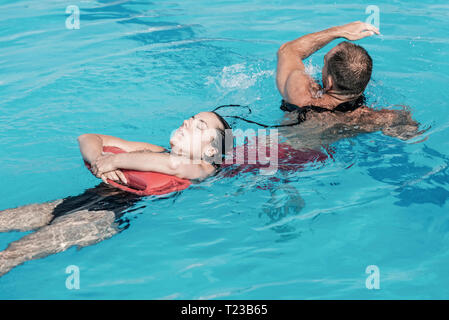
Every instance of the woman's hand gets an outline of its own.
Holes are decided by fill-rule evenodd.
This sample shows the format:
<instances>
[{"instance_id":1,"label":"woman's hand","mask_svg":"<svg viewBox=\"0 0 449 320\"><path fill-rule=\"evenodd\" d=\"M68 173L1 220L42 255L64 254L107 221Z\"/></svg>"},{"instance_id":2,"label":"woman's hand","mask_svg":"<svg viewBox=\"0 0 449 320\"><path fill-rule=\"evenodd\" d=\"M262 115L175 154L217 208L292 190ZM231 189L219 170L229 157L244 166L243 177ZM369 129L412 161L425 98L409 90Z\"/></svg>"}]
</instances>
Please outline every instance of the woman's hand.
<instances>
[{"instance_id":1,"label":"woman's hand","mask_svg":"<svg viewBox=\"0 0 449 320\"><path fill-rule=\"evenodd\" d=\"M115 165L115 161L114 161L116 156L112 154L106 154L98 157L91 165L92 173L99 178L101 178L101 175L111 171L116 171L114 170L118 169Z\"/></svg>"},{"instance_id":2,"label":"woman's hand","mask_svg":"<svg viewBox=\"0 0 449 320\"><path fill-rule=\"evenodd\" d=\"M118 170L113 170L115 171L112 171L101 174L100 178L107 184L109 183L107 181L108 179L119 183L126 184L127 184L127 181L122 171Z\"/></svg>"},{"instance_id":3,"label":"woman's hand","mask_svg":"<svg viewBox=\"0 0 449 320\"><path fill-rule=\"evenodd\" d=\"M117 169L115 165L115 155L111 153L103 153L103 155L97 158L94 162L91 167L92 173L99 178L101 178L106 184L108 179L114 181L125 184L127 184L126 178L122 171Z\"/></svg>"},{"instance_id":4,"label":"woman's hand","mask_svg":"<svg viewBox=\"0 0 449 320\"><path fill-rule=\"evenodd\" d=\"M373 25L358 21L337 27L340 35L348 40L354 41L355 40L359 40L372 35L376 34L380 34L379 30L375 27Z\"/></svg>"}]
</instances>

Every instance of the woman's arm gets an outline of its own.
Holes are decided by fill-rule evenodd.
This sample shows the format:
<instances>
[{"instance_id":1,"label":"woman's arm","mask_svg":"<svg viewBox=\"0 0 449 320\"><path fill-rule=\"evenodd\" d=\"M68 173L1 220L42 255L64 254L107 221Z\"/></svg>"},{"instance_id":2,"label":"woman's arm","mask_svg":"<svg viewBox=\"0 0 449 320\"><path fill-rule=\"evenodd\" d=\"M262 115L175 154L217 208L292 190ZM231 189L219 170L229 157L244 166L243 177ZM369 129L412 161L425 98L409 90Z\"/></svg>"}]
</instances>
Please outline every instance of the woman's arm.
<instances>
[{"instance_id":1,"label":"woman's arm","mask_svg":"<svg viewBox=\"0 0 449 320\"><path fill-rule=\"evenodd\" d=\"M103 143L102 139L98 135L92 134L84 134L80 136L79 135L78 140L80 149L83 159L87 162L92 165L96 159L102 155Z\"/></svg>"},{"instance_id":2,"label":"woman's arm","mask_svg":"<svg viewBox=\"0 0 449 320\"><path fill-rule=\"evenodd\" d=\"M203 179L213 173L215 169L212 165L203 162L199 163L195 163L188 159L174 155L165 153L146 152L135 152L112 155L99 158L95 163L94 167L97 171L93 174L100 175L103 173L119 169L127 169L141 171L153 171L175 176L186 179Z\"/></svg>"},{"instance_id":3,"label":"woman's arm","mask_svg":"<svg viewBox=\"0 0 449 320\"><path fill-rule=\"evenodd\" d=\"M84 134L78 137L78 141L80 146L80 150L84 160L91 164L102 154L103 147L110 146L117 147L127 152L131 152L143 150L148 150L154 152L163 152L165 149L159 146L143 142L138 142L128 141L112 136L96 134Z\"/></svg>"}]
</instances>

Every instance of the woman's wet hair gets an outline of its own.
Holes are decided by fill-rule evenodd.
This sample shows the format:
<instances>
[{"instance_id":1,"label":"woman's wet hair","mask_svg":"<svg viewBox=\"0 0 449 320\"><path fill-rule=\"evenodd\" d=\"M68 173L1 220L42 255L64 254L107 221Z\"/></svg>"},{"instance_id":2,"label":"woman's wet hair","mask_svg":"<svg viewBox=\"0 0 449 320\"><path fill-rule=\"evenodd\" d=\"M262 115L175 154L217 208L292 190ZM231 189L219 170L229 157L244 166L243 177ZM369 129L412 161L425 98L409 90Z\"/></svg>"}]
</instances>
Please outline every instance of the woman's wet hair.
<instances>
[{"instance_id":1,"label":"woman's wet hair","mask_svg":"<svg viewBox=\"0 0 449 320\"><path fill-rule=\"evenodd\" d=\"M223 160L227 153L228 153L233 149L234 145L234 137L232 133L232 128L224 118L214 111L210 111L215 115L222 125L224 129L218 128L215 129L217 133L217 138L212 141L212 146L220 151L213 157L205 159L207 161L215 165L221 164Z\"/></svg>"},{"instance_id":2,"label":"woman's wet hair","mask_svg":"<svg viewBox=\"0 0 449 320\"><path fill-rule=\"evenodd\" d=\"M231 127L225 119L220 115L217 112L213 111L212 111L210 112L214 113L222 124L225 130L227 129L231 129Z\"/></svg>"}]
</instances>

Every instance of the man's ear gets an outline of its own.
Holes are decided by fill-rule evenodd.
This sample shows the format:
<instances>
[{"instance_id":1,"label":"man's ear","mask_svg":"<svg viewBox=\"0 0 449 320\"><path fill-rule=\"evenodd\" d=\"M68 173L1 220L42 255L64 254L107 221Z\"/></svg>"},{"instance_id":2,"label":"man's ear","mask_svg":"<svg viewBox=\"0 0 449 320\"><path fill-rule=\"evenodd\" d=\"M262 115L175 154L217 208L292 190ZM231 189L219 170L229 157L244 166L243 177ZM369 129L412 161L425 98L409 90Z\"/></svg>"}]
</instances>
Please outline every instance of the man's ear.
<instances>
[{"instance_id":1,"label":"man's ear","mask_svg":"<svg viewBox=\"0 0 449 320\"><path fill-rule=\"evenodd\" d=\"M331 76L332 75L328 75L327 77L326 86L324 89L326 91L328 91L332 89L333 87L333 80Z\"/></svg>"}]
</instances>

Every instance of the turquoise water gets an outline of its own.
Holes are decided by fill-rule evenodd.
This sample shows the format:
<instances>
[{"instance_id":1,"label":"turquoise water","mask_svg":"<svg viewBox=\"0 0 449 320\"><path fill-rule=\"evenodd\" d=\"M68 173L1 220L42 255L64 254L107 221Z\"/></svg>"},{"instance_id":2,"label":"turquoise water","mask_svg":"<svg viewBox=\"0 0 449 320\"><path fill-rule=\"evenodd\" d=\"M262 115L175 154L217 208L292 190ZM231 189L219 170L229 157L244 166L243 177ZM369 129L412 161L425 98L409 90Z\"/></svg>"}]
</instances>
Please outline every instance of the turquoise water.
<instances>
[{"instance_id":1,"label":"turquoise water","mask_svg":"<svg viewBox=\"0 0 449 320\"><path fill-rule=\"evenodd\" d=\"M335 159L319 166L311 166L292 176L289 183L278 182L271 189L255 188L268 178L249 174L227 179L212 179L165 200L143 199L129 215L130 227L113 238L80 250L74 248L46 258L27 262L0 278L0 299L262 299L440 299L449 297L448 146L448 92L449 6L445 0L422 4L403 1L370 3L347 1L337 3L285 1L217 1L189 0L180 2L116 1L12 1L0 0L0 210L78 195L98 182L83 166L76 141L78 135L89 132L102 133L166 146L171 131L193 114L226 103L250 104L253 110L252 119L263 122L274 122L282 118L275 82L276 51L283 42L335 25L366 19L365 8L372 3L380 7L380 30L383 36L359 41L370 53L374 61L373 79L368 88L369 101L376 108L400 103L411 106L414 118L429 129L426 142L404 142L375 132L334 143ZM65 27L67 5L77 5L80 9L80 30L70 30ZM380 290L368 290L365 285L368 265L377 265L380 271ZM65 285L69 264L80 267L80 290L68 290ZM320 70L323 56L333 46L336 41L309 58L309 69L316 73ZM14 232L0 234L0 250L26 234Z\"/></svg>"}]
</instances>

